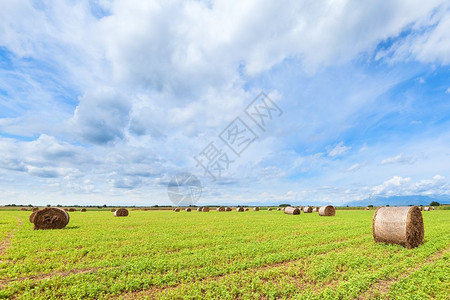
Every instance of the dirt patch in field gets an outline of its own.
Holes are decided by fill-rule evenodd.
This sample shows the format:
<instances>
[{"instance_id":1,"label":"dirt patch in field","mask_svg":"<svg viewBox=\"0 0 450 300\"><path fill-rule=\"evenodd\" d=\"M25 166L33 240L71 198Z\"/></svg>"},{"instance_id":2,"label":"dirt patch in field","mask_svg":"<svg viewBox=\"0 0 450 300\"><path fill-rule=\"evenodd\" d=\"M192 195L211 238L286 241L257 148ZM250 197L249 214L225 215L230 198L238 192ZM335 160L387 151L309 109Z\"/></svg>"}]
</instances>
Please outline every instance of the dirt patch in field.
<instances>
[{"instance_id":1,"label":"dirt patch in field","mask_svg":"<svg viewBox=\"0 0 450 300\"><path fill-rule=\"evenodd\" d=\"M371 299L382 296L386 296L386 295L390 290L393 285L400 280L417 271L424 267L426 265L431 264L442 257L446 252L450 251L450 248L446 248L436 253L429 257L423 262L414 267L408 269L406 273L402 274L398 277L383 279L385 280L380 280L372 284L364 294L360 295L356 299L360 300Z\"/></svg>"},{"instance_id":2,"label":"dirt patch in field","mask_svg":"<svg viewBox=\"0 0 450 300\"><path fill-rule=\"evenodd\" d=\"M77 269L52 273L35 275L31 276L21 277L16 279L6 280L0 281L0 288L2 288L11 283L20 282L27 280L34 280L39 281L56 277L66 277L72 275L86 273L92 273L97 271L101 268L85 268L83 269Z\"/></svg>"},{"instance_id":3,"label":"dirt patch in field","mask_svg":"<svg viewBox=\"0 0 450 300\"><path fill-rule=\"evenodd\" d=\"M7 235L4 240L0 242L0 256L3 256L11 244L11 239L13 238L15 231L19 229L23 224L23 221L18 217L16 217L18 222L17 227L11 230ZM1 263L4 261L0 260L0 264Z\"/></svg>"}]
</instances>

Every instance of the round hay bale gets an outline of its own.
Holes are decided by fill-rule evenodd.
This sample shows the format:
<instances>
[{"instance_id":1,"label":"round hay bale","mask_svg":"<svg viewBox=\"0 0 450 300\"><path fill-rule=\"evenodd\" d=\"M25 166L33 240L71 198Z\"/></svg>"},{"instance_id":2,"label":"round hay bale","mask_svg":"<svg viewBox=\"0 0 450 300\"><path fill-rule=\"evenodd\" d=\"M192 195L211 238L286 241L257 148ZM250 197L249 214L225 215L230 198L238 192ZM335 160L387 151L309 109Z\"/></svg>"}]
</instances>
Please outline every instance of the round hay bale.
<instances>
[{"instance_id":1,"label":"round hay bale","mask_svg":"<svg viewBox=\"0 0 450 300\"><path fill-rule=\"evenodd\" d=\"M319 208L319 215L322 216L335 216L335 210L334 206L330 205L326 205L328 206L323 206Z\"/></svg>"},{"instance_id":2,"label":"round hay bale","mask_svg":"<svg viewBox=\"0 0 450 300\"><path fill-rule=\"evenodd\" d=\"M231 207L226 207L226 211L228 212L233 210L232 209Z\"/></svg>"},{"instance_id":3,"label":"round hay bale","mask_svg":"<svg viewBox=\"0 0 450 300\"><path fill-rule=\"evenodd\" d=\"M209 212L210 211L209 207L203 207L201 211L204 212Z\"/></svg>"},{"instance_id":4,"label":"round hay bale","mask_svg":"<svg viewBox=\"0 0 450 300\"><path fill-rule=\"evenodd\" d=\"M259 207L254 207L253 210L255 211L259 211L260 210Z\"/></svg>"},{"instance_id":5,"label":"round hay bale","mask_svg":"<svg viewBox=\"0 0 450 300\"><path fill-rule=\"evenodd\" d=\"M121 208L119 209L114 212L114 216L119 217L124 217L128 216L129 213L127 209L123 208Z\"/></svg>"},{"instance_id":6,"label":"round hay bale","mask_svg":"<svg viewBox=\"0 0 450 300\"><path fill-rule=\"evenodd\" d=\"M63 210L59 208L45 208L34 213L33 219L30 215L30 220L32 219L34 225L34 230L45 229L62 229L68 224L70 219L68 213Z\"/></svg>"},{"instance_id":7,"label":"round hay bale","mask_svg":"<svg viewBox=\"0 0 450 300\"><path fill-rule=\"evenodd\" d=\"M187 207L189 208L185 208L186 213L187 212L191 212L191 208Z\"/></svg>"},{"instance_id":8,"label":"round hay bale","mask_svg":"<svg viewBox=\"0 0 450 300\"><path fill-rule=\"evenodd\" d=\"M202 207L198 207L197 210L199 212L201 212L202 211Z\"/></svg>"},{"instance_id":9,"label":"round hay bale","mask_svg":"<svg viewBox=\"0 0 450 300\"><path fill-rule=\"evenodd\" d=\"M424 207L424 209L422 210L426 211L430 211L430 207Z\"/></svg>"},{"instance_id":10,"label":"round hay bale","mask_svg":"<svg viewBox=\"0 0 450 300\"><path fill-rule=\"evenodd\" d=\"M114 209L109 210L114 213L114 212L117 210L113 208Z\"/></svg>"},{"instance_id":11,"label":"round hay bale","mask_svg":"<svg viewBox=\"0 0 450 300\"><path fill-rule=\"evenodd\" d=\"M304 213L312 213L313 210L312 207L306 206L308 207L304 207L303 210Z\"/></svg>"},{"instance_id":12,"label":"round hay bale","mask_svg":"<svg viewBox=\"0 0 450 300\"><path fill-rule=\"evenodd\" d=\"M365 210L370 210L370 208L369 207L365 207Z\"/></svg>"},{"instance_id":13,"label":"round hay bale","mask_svg":"<svg viewBox=\"0 0 450 300\"><path fill-rule=\"evenodd\" d=\"M33 212L30 214L29 219L30 223L34 223L34 219L36 214L36 212L37 211Z\"/></svg>"},{"instance_id":14,"label":"round hay bale","mask_svg":"<svg viewBox=\"0 0 450 300\"><path fill-rule=\"evenodd\" d=\"M249 211L249 208L245 208L245 211Z\"/></svg>"},{"instance_id":15,"label":"round hay bale","mask_svg":"<svg viewBox=\"0 0 450 300\"><path fill-rule=\"evenodd\" d=\"M269 208L266 209L269 211L271 211L273 209L269 207Z\"/></svg>"},{"instance_id":16,"label":"round hay bale","mask_svg":"<svg viewBox=\"0 0 450 300\"><path fill-rule=\"evenodd\" d=\"M75 208L71 208L67 211L71 212L75 212L77 210Z\"/></svg>"},{"instance_id":17,"label":"round hay bale","mask_svg":"<svg viewBox=\"0 0 450 300\"><path fill-rule=\"evenodd\" d=\"M318 212L318 209L317 208L313 208L312 212Z\"/></svg>"},{"instance_id":18,"label":"round hay bale","mask_svg":"<svg viewBox=\"0 0 450 300\"><path fill-rule=\"evenodd\" d=\"M282 209L283 208L279 207L278 206L277 211L281 211Z\"/></svg>"},{"instance_id":19,"label":"round hay bale","mask_svg":"<svg viewBox=\"0 0 450 300\"><path fill-rule=\"evenodd\" d=\"M84 208L80 210L82 211L80 212L86 212L87 211L86 208Z\"/></svg>"},{"instance_id":20,"label":"round hay bale","mask_svg":"<svg viewBox=\"0 0 450 300\"><path fill-rule=\"evenodd\" d=\"M225 207L219 207L215 209L217 210L216 211L220 212L224 212L225 211Z\"/></svg>"},{"instance_id":21,"label":"round hay bale","mask_svg":"<svg viewBox=\"0 0 450 300\"><path fill-rule=\"evenodd\" d=\"M21 208L21 211L27 211L27 208Z\"/></svg>"},{"instance_id":22,"label":"round hay bale","mask_svg":"<svg viewBox=\"0 0 450 300\"><path fill-rule=\"evenodd\" d=\"M32 210L32 212L35 212L39 210L39 208L37 207L33 207Z\"/></svg>"},{"instance_id":23,"label":"round hay bale","mask_svg":"<svg viewBox=\"0 0 450 300\"><path fill-rule=\"evenodd\" d=\"M178 208L174 208L173 211L176 212L180 212L180 209Z\"/></svg>"},{"instance_id":24,"label":"round hay bale","mask_svg":"<svg viewBox=\"0 0 450 300\"><path fill-rule=\"evenodd\" d=\"M242 207L237 207L236 210L238 212L243 212L246 210Z\"/></svg>"},{"instance_id":25,"label":"round hay bale","mask_svg":"<svg viewBox=\"0 0 450 300\"><path fill-rule=\"evenodd\" d=\"M430 210L435 210L435 207L432 206L431 205Z\"/></svg>"},{"instance_id":26,"label":"round hay bale","mask_svg":"<svg viewBox=\"0 0 450 300\"><path fill-rule=\"evenodd\" d=\"M68 212L70 210L67 208L62 209L66 212Z\"/></svg>"},{"instance_id":27,"label":"round hay bale","mask_svg":"<svg viewBox=\"0 0 450 300\"><path fill-rule=\"evenodd\" d=\"M384 243L397 244L401 245L407 248L414 248L423 243L424 235L424 228L422 215L420 209L416 205L411 207L381 207L376 210L373 217L372 231L375 242L380 242Z\"/></svg>"},{"instance_id":28,"label":"round hay bale","mask_svg":"<svg viewBox=\"0 0 450 300\"><path fill-rule=\"evenodd\" d=\"M293 215L300 215L300 209L296 207L286 207L284 210L285 215L286 214Z\"/></svg>"}]
</instances>

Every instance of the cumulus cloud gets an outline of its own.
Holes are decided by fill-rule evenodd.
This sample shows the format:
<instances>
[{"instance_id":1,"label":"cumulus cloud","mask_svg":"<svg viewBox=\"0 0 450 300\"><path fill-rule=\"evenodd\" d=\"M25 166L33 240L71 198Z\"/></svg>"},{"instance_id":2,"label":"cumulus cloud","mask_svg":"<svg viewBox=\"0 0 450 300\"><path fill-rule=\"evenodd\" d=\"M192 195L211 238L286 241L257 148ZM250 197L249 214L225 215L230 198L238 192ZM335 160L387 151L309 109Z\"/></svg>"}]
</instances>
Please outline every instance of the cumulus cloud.
<instances>
[{"instance_id":1,"label":"cumulus cloud","mask_svg":"<svg viewBox=\"0 0 450 300\"><path fill-rule=\"evenodd\" d=\"M379 185L375 186L371 189L372 191L372 195L383 196L406 195L440 195L448 193L448 184L446 181L444 176L439 175L435 175L432 179L423 179L413 183L412 178L408 177L395 176Z\"/></svg>"},{"instance_id":2,"label":"cumulus cloud","mask_svg":"<svg viewBox=\"0 0 450 300\"><path fill-rule=\"evenodd\" d=\"M104 144L112 141L116 139L122 139L124 136L124 131L129 122L129 117L131 106L131 102L112 88L103 88L92 92L86 93L80 101L80 103L75 110L73 119L69 121L69 126L80 135L82 140L89 143L100 144Z\"/></svg>"}]
</instances>

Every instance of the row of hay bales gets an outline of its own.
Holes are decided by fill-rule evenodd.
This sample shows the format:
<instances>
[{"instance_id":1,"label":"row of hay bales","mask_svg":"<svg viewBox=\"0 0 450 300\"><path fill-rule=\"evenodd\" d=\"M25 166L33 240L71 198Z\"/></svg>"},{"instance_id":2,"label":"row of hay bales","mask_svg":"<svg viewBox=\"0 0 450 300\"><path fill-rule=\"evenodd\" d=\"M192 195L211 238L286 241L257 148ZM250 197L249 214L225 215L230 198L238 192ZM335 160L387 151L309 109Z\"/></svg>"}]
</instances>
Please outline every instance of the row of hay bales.
<instances>
[{"instance_id":1,"label":"row of hay bales","mask_svg":"<svg viewBox=\"0 0 450 300\"><path fill-rule=\"evenodd\" d=\"M317 212L321 216L335 216L335 207L331 205L326 205L328 206L323 206L318 209L317 208L313 208L308 206L301 209L298 207L287 207L283 210L285 214L294 215L299 215L302 210L304 213L308 213Z\"/></svg>"},{"instance_id":2,"label":"row of hay bales","mask_svg":"<svg viewBox=\"0 0 450 300\"><path fill-rule=\"evenodd\" d=\"M233 208L229 207L217 207L216 210L218 212L229 212L233 210ZM198 207L196 210L199 212L209 212L211 208L207 207ZM234 209L238 212L248 211L250 210L247 206L246 208L242 207L238 207ZM175 208L171 210L175 212L180 212L181 210L181 208ZM258 211L261 209L258 207L253 207L253 211ZM191 212L191 208L184 208L184 211L189 212ZM270 208L267 210L271 210Z\"/></svg>"},{"instance_id":3,"label":"row of hay bales","mask_svg":"<svg viewBox=\"0 0 450 300\"><path fill-rule=\"evenodd\" d=\"M414 248L423 243L424 237L424 227L422 215L420 207L416 206L410 207L381 207L376 210L373 216L372 225L372 233L375 242L383 243L398 244L408 248ZM58 208L44 208L33 212L29 217L29 221L33 223L35 230L44 229L62 229L68 224L70 219L69 215L65 210ZM319 207L318 212L320 216L335 216L335 208L330 205ZM301 210L297 207L286 207L283 213L291 215L299 215ZM128 216L128 210L123 208L114 211L114 216L119 217L123 217ZM205 212L209 212L209 207L202 207L197 211ZM240 212L245 211L244 207L237 207L236 211ZM304 207L302 211L310 211L310 207ZM173 211L180 211L178 207ZM187 207L185 211L191 211Z\"/></svg>"}]
</instances>

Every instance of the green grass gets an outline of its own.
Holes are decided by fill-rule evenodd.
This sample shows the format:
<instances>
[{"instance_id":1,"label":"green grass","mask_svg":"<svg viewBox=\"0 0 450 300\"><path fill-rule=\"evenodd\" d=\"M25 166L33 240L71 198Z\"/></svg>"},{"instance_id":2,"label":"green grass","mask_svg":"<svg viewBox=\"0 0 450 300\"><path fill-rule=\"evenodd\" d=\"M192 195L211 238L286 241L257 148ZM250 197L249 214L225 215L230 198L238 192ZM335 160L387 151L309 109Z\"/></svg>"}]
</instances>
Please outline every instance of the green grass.
<instances>
[{"instance_id":1,"label":"green grass","mask_svg":"<svg viewBox=\"0 0 450 300\"><path fill-rule=\"evenodd\" d=\"M338 211L335 217L320 217L315 213L289 216L277 211L243 212L175 213L171 211L131 211L128 218L114 218L110 212L103 211L73 212L68 226L62 230L33 231L28 219L30 212L12 211L0 211L0 236L3 240L12 233L11 243L0 259L0 297L26 299L135 298L175 298L258 299L262 298L335 299L371 298L378 299L448 299L449 288L450 211L423 212L425 225L425 243L412 251L396 245L374 244L371 229L373 211ZM17 217L24 222L19 228Z\"/></svg>"}]
</instances>

